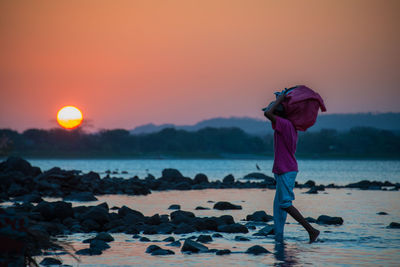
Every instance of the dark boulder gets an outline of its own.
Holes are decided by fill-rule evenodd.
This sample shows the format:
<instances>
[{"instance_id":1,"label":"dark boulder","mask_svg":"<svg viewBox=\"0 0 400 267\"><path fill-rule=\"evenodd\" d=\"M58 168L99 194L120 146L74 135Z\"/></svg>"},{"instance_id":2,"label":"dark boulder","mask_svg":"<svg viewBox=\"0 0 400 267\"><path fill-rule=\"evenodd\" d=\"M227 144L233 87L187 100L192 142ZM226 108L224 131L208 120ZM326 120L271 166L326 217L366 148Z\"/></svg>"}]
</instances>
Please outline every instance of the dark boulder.
<instances>
[{"instance_id":1,"label":"dark boulder","mask_svg":"<svg viewBox=\"0 0 400 267\"><path fill-rule=\"evenodd\" d=\"M308 180L304 185L306 187L311 188L317 184L312 180Z\"/></svg>"},{"instance_id":2,"label":"dark boulder","mask_svg":"<svg viewBox=\"0 0 400 267\"><path fill-rule=\"evenodd\" d=\"M196 241L198 242L205 243L212 242L213 240L211 236L209 235L202 235L198 236L198 237Z\"/></svg>"},{"instance_id":3,"label":"dark boulder","mask_svg":"<svg viewBox=\"0 0 400 267\"><path fill-rule=\"evenodd\" d=\"M151 252L151 255L156 256L171 255L176 254L171 250L165 249L159 248L161 249L153 250L155 251Z\"/></svg>"},{"instance_id":4,"label":"dark boulder","mask_svg":"<svg viewBox=\"0 0 400 267\"><path fill-rule=\"evenodd\" d=\"M101 240L107 242L115 241L114 240L114 239L109 233L103 232L99 232L101 233L98 233L94 239Z\"/></svg>"},{"instance_id":5,"label":"dark boulder","mask_svg":"<svg viewBox=\"0 0 400 267\"><path fill-rule=\"evenodd\" d=\"M249 254L258 255L262 254L266 254L271 253L268 250L261 246L257 245L253 246L247 249L245 253Z\"/></svg>"},{"instance_id":6,"label":"dark boulder","mask_svg":"<svg viewBox=\"0 0 400 267\"><path fill-rule=\"evenodd\" d=\"M244 176L243 179L251 179L264 180L267 185L275 185L276 183L275 179L274 178L259 172L252 172L254 173L250 173Z\"/></svg>"},{"instance_id":7,"label":"dark boulder","mask_svg":"<svg viewBox=\"0 0 400 267\"><path fill-rule=\"evenodd\" d=\"M266 226L261 229L256 233L253 234L253 236L264 236L273 235L274 233L274 225L268 225Z\"/></svg>"},{"instance_id":8,"label":"dark boulder","mask_svg":"<svg viewBox=\"0 0 400 267\"><path fill-rule=\"evenodd\" d=\"M84 228L87 232L96 231L101 231L102 229L101 225L97 222L91 219L84 219L81 223L81 227Z\"/></svg>"},{"instance_id":9,"label":"dark boulder","mask_svg":"<svg viewBox=\"0 0 400 267\"><path fill-rule=\"evenodd\" d=\"M250 239L246 237L240 236L235 236L235 241L241 241L239 242L246 241L250 241Z\"/></svg>"},{"instance_id":10,"label":"dark boulder","mask_svg":"<svg viewBox=\"0 0 400 267\"><path fill-rule=\"evenodd\" d=\"M173 210L180 210L181 208L181 206L177 204L174 204L170 205L168 209Z\"/></svg>"},{"instance_id":11,"label":"dark boulder","mask_svg":"<svg viewBox=\"0 0 400 267\"><path fill-rule=\"evenodd\" d=\"M150 239L146 237L140 237L139 241L144 242L150 242Z\"/></svg>"},{"instance_id":12,"label":"dark boulder","mask_svg":"<svg viewBox=\"0 0 400 267\"><path fill-rule=\"evenodd\" d=\"M316 223L318 224L335 225L342 225L343 223L343 219L340 217L333 217L325 215L322 215L318 217Z\"/></svg>"},{"instance_id":13,"label":"dark boulder","mask_svg":"<svg viewBox=\"0 0 400 267\"><path fill-rule=\"evenodd\" d=\"M200 173L198 174L194 177L193 183L195 184L208 183L209 183L208 178L205 174L201 173Z\"/></svg>"},{"instance_id":14,"label":"dark boulder","mask_svg":"<svg viewBox=\"0 0 400 267\"><path fill-rule=\"evenodd\" d=\"M21 196L26 194L29 193L29 189L24 186L22 186L16 183L12 183L10 187L9 187L7 191L8 195L8 196L13 197Z\"/></svg>"},{"instance_id":15,"label":"dark boulder","mask_svg":"<svg viewBox=\"0 0 400 267\"><path fill-rule=\"evenodd\" d=\"M94 201L99 200L92 194L94 193L88 192L71 192L71 193L63 198L63 200L68 201Z\"/></svg>"},{"instance_id":16,"label":"dark boulder","mask_svg":"<svg viewBox=\"0 0 400 267\"><path fill-rule=\"evenodd\" d=\"M45 257L40 263L40 265L48 266L49 265L60 265L63 263L59 260L54 258L49 257Z\"/></svg>"},{"instance_id":17,"label":"dark boulder","mask_svg":"<svg viewBox=\"0 0 400 267\"><path fill-rule=\"evenodd\" d=\"M95 221L96 222L101 225L108 223L110 221L110 217L107 210L101 207L97 206L92 206L94 207L89 208L89 210L83 214L82 213L81 219L84 220L90 219Z\"/></svg>"},{"instance_id":18,"label":"dark boulder","mask_svg":"<svg viewBox=\"0 0 400 267\"><path fill-rule=\"evenodd\" d=\"M218 225L233 224L235 223L233 217L230 215L223 215L221 216L216 218L216 221Z\"/></svg>"},{"instance_id":19,"label":"dark boulder","mask_svg":"<svg viewBox=\"0 0 400 267\"><path fill-rule=\"evenodd\" d=\"M273 220L273 216L269 215L264 211L257 211L252 214L246 216L246 220L248 221L252 221L267 222Z\"/></svg>"},{"instance_id":20,"label":"dark boulder","mask_svg":"<svg viewBox=\"0 0 400 267\"><path fill-rule=\"evenodd\" d=\"M148 246L146 250L146 253L151 253L156 250L160 249L162 248L158 246L153 244L153 245Z\"/></svg>"},{"instance_id":21,"label":"dark boulder","mask_svg":"<svg viewBox=\"0 0 400 267\"><path fill-rule=\"evenodd\" d=\"M223 183L228 184L234 183L234 179L235 180L233 175L231 174L228 175L223 178Z\"/></svg>"},{"instance_id":22,"label":"dark boulder","mask_svg":"<svg viewBox=\"0 0 400 267\"><path fill-rule=\"evenodd\" d=\"M196 232L196 230L193 226L186 223L182 223L178 225L174 231L174 234L184 234Z\"/></svg>"},{"instance_id":23,"label":"dark boulder","mask_svg":"<svg viewBox=\"0 0 400 267\"><path fill-rule=\"evenodd\" d=\"M377 215L388 215L388 213L384 212L378 212Z\"/></svg>"},{"instance_id":24,"label":"dark boulder","mask_svg":"<svg viewBox=\"0 0 400 267\"><path fill-rule=\"evenodd\" d=\"M239 205L235 205L229 202L221 201L215 204L213 208L219 210L240 210L243 208Z\"/></svg>"},{"instance_id":25,"label":"dark boulder","mask_svg":"<svg viewBox=\"0 0 400 267\"><path fill-rule=\"evenodd\" d=\"M231 254L231 251L228 249L224 249L222 250L218 250L216 253L216 255L224 255Z\"/></svg>"},{"instance_id":26,"label":"dark boulder","mask_svg":"<svg viewBox=\"0 0 400 267\"><path fill-rule=\"evenodd\" d=\"M7 160L0 163L0 172L4 173L13 172L15 171L20 172L25 175L28 175L34 177L40 174L41 174L41 172L40 168L36 167L32 167L30 163L22 158L18 157L10 156Z\"/></svg>"},{"instance_id":27,"label":"dark boulder","mask_svg":"<svg viewBox=\"0 0 400 267\"><path fill-rule=\"evenodd\" d=\"M399 229L400 227L400 223L395 222L391 222L389 226L388 227L388 228Z\"/></svg>"},{"instance_id":28,"label":"dark boulder","mask_svg":"<svg viewBox=\"0 0 400 267\"><path fill-rule=\"evenodd\" d=\"M305 220L310 223L316 223L317 221L317 220L311 217L306 217Z\"/></svg>"},{"instance_id":29,"label":"dark boulder","mask_svg":"<svg viewBox=\"0 0 400 267\"><path fill-rule=\"evenodd\" d=\"M195 217L194 213L186 211L176 210L178 211L175 211L170 214L171 222L174 224L186 223L190 224L194 221L193 220Z\"/></svg>"},{"instance_id":30,"label":"dark boulder","mask_svg":"<svg viewBox=\"0 0 400 267\"><path fill-rule=\"evenodd\" d=\"M223 235L222 235L218 233L214 233L212 236L212 237L217 238L223 238Z\"/></svg>"},{"instance_id":31,"label":"dark boulder","mask_svg":"<svg viewBox=\"0 0 400 267\"><path fill-rule=\"evenodd\" d=\"M234 224L224 225L222 225L218 226L217 230L218 232L233 233L248 233L248 231L247 227L241 224L237 223Z\"/></svg>"},{"instance_id":32,"label":"dark boulder","mask_svg":"<svg viewBox=\"0 0 400 267\"><path fill-rule=\"evenodd\" d=\"M197 210L210 210L210 208L206 207L198 206L194 209Z\"/></svg>"},{"instance_id":33,"label":"dark boulder","mask_svg":"<svg viewBox=\"0 0 400 267\"><path fill-rule=\"evenodd\" d=\"M182 252L188 252L197 253L208 252L208 248L205 246L201 244L190 239L186 239L181 249Z\"/></svg>"},{"instance_id":34,"label":"dark boulder","mask_svg":"<svg viewBox=\"0 0 400 267\"><path fill-rule=\"evenodd\" d=\"M172 242L166 245L166 246L179 247L181 246L181 242L179 241L176 241Z\"/></svg>"},{"instance_id":35,"label":"dark boulder","mask_svg":"<svg viewBox=\"0 0 400 267\"><path fill-rule=\"evenodd\" d=\"M62 220L68 217L73 217L73 211L71 203L64 202L62 201L52 202L42 201L31 211L38 212L39 212L44 219L50 221L48 220L52 220L58 217L61 221Z\"/></svg>"},{"instance_id":36,"label":"dark boulder","mask_svg":"<svg viewBox=\"0 0 400 267\"><path fill-rule=\"evenodd\" d=\"M161 224L161 218L159 214L156 214L152 216L147 218L146 221L147 224L153 225L157 225Z\"/></svg>"},{"instance_id":37,"label":"dark boulder","mask_svg":"<svg viewBox=\"0 0 400 267\"><path fill-rule=\"evenodd\" d=\"M316 186L313 186L307 191L303 193L312 194L318 194L318 191Z\"/></svg>"},{"instance_id":38,"label":"dark boulder","mask_svg":"<svg viewBox=\"0 0 400 267\"><path fill-rule=\"evenodd\" d=\"M102 251L98 249L85 248L87 249L83 249L76 251L77 256L78 255L86 255L90 256L97 255L101 255L102 253Z\"/></svg>"},{"instance_id":39,"label":"dark boulder","mask_svg":"<svg viewBox=\"0 0 400 267\"><path fill-rule=\"evenodd\" d=\"M90 241L90 248L96 250L100 250L102 251L107 249L110 248L110 245L106 244L108 243L102 240L96 239L94 239Z\"/></svg>"},{"instance_id":40,"label":"dark boulder","mask_svg":"<svg viewBox=\"0 0 400 267\"><path fill-rule=\"evenodd\" d=\"M168 237L162 240L162 241L167 242L174 242L175 240L175 238L171 236L169 237Z\"/></svg>"},{"instance_id":41,"label":"dark boulder","mask_svg":"<svg viewBox=\"0 0 400 267\"><path fill-rule=\"evenodd\" d=\"M184 176L180 173L180 171L179 170L171 168L165 168L167 169L163 169L162 173L162 177L165 178L173 179L176 178L180 178Z\"/></svg>"}]
</instances>

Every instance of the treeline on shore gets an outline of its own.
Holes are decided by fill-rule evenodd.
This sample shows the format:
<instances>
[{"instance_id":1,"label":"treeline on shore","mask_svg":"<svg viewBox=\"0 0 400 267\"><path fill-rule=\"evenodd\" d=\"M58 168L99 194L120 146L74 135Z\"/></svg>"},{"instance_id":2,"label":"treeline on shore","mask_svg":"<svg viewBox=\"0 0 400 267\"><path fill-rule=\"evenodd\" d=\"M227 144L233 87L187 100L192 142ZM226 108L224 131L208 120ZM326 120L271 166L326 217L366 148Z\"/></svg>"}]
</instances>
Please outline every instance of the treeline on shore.
<instances>
[{"instance_id":1,"label":"treeline on shore","mask_svg":"<svg viewBox=\"0 0 400 267\"><path fill-rule=\"evenodd\" d=\"M21 133L8 129L0 129L0 156L18 155L28 157L155 157L159 156L186 157L219 157L241 155L253 155L273 157L273 134L262 137L249 135L239 128L206 128L193 132L168 128L155 133L136 135L132 135L129 131L121 129L105 130L95 133L87 133L79 129L75 130L52 129L48 130L30 129ZM299 132L299 138L297 152L297 157L318 157L329 158L342 157L365 158L400 158L400 135L390 131L367 127L357 127L345 132L341 132L331 129L324 129L317 132Z\"/></svg>"}]
</instances>

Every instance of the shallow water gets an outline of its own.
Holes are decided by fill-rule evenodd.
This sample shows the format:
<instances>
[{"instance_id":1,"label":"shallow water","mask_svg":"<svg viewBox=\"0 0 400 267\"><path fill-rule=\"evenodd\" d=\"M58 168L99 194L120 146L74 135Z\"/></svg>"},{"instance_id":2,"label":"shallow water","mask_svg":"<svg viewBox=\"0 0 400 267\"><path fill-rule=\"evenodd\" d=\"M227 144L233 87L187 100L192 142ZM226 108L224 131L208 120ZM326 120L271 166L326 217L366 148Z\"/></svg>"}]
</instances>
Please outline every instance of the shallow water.
<instances>
[{"instance_id":1,"label":"shallow water","mask_svg":"<svg viewBox=\"0 0 400 267\"><path fill-rule=\"evenodd\" d=\"M272 176L273 159L254 159L238 160L218 159L168 160L137 159L129 160L105 159L101 160L95 159L61 160L57 159L30 159L31 165L38 166L43 170L47 170L55 166L65 169L73 169L80 170L84 172L95 171L105 176L105 171L109 170L113 171L117 169L120 173L112 176L121 177L132 177L136 175L142 178L146 177L149 172L157 177L161 177L161 171L165 168L175 168L181 171L183 175L193 178L197 173L203 173L207 175L211 181L218 180L222 180L227 174L233 174L235 178L240 178L249 173L258 171L256 165L266 174ZM343 185L362 180L370 180L400 182L400 160L303 160L298 160L299 172L296 181L303 183L310 179L322 184L334 183L339 185ZM127 174L121 174L120 171L127 171Z\"/></svg>"},{"instance_id":2,"label":"shallow water","mask_svg":"<svg viewBox=\"0 0 400 267\"><path fill-rule=\"evenodd\" d=\"M219 257L214 254L198 254L186 255L181 253L179 248L166 247L164 242L141 242L125 234L112 234L116 241L110 243L111 247L98 256L81 256L79 266L174 266L178 265L191 266L249 266L272 265L297 266L312 265L318 266L325 265L331 266L362 265L397 266L400 261L400 229L389 229L385 227L392 221L400 222L400 191L363 191L355 189L329 189L316 195L303 194L305 189L295 189L296 199L293 204L305 215L316 218L322 214L342 217L345 223L340 226L316 226L321 232L320 241L309 245L307 233L289 216L285 229L286 247L275 247L275 242L271 237L265 238L251 236L257 230L252 230L247 234L231 234L222 233L223 238L214 238L213 242L206 245L210 248L229 249L235 253ZM198 216L219 216L225 214L232 215L237 222L256 210L264 210L271 215L274 190L264 189L208 189L206 190L153 192L146 196L107 195L98 197L98 201L85 203L73 202L73 205L94 205L106 201L110 207L124 205L140 211L147 216L155 214L169 214L168 206L172 204L180 204L182 210L191 211ZM88 244L80 242L96 234L74 234L60 239L71 242L75 249L87 248ZM211 209L213 205L210 201L229 201L242 206L243 210L220 211ZM152 256L144 252L151 243L174 251L176 255L162 256ZM254 244L261 245L273 253L262 256L253 256L241 253ZM65 264L78 265L76 261L66 254L60 257ZM248 242L238 242L234 240L235 235L241 235L252 239ZM161 240L170 235L146 235L150 240ZM200 234L194 233L183 235L171 235L178 239ZM196 206L210 207L210 210L194 210ZM376 215L381 211L386 211L389 215ZM37 257L39 263L42 257Z\"/></svg>"}]
</instances>

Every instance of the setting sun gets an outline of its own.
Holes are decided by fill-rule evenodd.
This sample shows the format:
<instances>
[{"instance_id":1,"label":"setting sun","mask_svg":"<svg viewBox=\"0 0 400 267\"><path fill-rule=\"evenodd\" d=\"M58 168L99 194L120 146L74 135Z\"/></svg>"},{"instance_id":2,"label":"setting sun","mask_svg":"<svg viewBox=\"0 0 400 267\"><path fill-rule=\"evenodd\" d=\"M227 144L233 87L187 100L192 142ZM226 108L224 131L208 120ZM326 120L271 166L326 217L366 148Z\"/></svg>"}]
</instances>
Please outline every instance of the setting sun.
<instances>
[{"instance_id":1,"label":"setting sun","mask_svg":"<svg viewBox=\"0 0 400 267\"><path fill-rule=\"evenodd\" d=\"M73 106L64 106L58 111L57 116L57 121L59 125L66 129L72 129L77 127L81 124L83 120L83 116L81 111L77 108Z\"/></svg>"}]
</instances>

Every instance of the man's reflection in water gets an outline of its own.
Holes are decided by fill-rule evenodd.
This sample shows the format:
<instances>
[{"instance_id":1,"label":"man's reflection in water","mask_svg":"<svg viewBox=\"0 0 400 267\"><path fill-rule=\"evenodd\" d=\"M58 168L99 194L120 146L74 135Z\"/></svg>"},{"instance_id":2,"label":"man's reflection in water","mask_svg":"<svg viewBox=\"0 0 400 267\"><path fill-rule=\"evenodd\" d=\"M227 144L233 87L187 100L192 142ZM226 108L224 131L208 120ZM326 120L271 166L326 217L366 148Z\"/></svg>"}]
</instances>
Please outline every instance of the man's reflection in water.
<instances>
[{"instance_id":1,"label":"man's reflection in water","mask_svg":"<svg viewBox=\"0 0 400 267\"><path fill-rule=\"evenodd\" d=\"M276 266L293 266L298 264L298 261L296 255L296 248L288 248L286 244L283 242L275 242L275 257L278 262L273 265Z\"/></svg>"}]
</instances>

